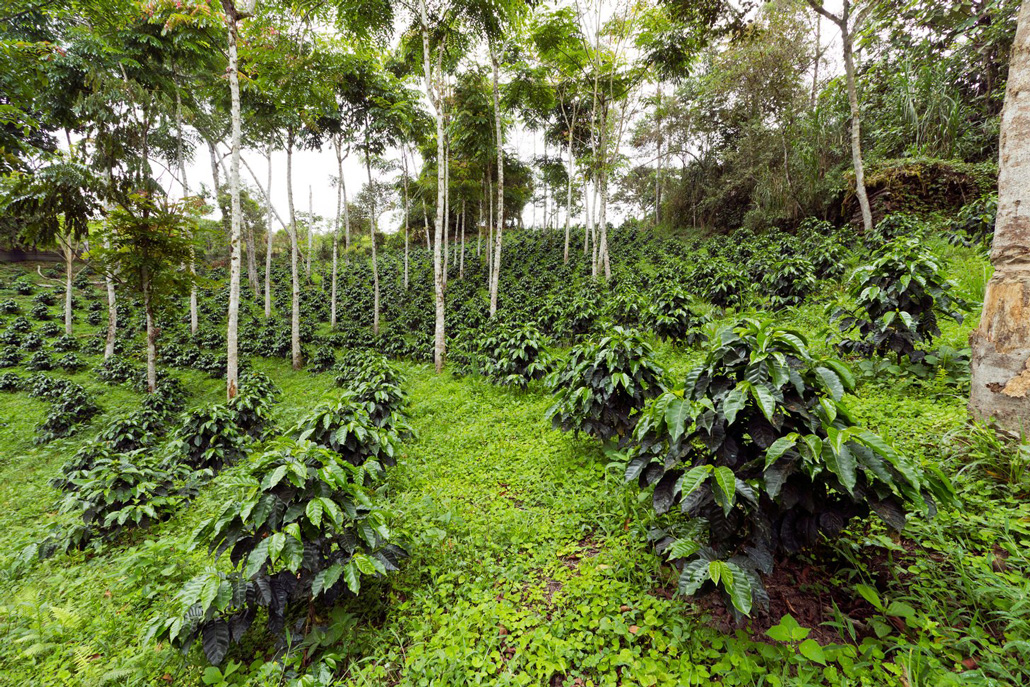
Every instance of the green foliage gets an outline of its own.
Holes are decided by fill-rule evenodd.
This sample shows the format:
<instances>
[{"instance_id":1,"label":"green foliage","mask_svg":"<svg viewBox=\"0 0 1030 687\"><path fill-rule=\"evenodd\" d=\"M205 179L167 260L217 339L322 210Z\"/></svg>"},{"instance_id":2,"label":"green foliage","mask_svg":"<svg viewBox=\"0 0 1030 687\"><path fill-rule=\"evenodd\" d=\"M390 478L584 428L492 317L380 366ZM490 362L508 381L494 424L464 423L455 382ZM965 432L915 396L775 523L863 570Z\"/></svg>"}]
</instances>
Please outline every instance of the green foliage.
<instances>
[{"instance_id":1,"label":"green foliage","mask_svg":"<svg viewBox=\"0 0 1030 687\"><path fill-rule=\"evenodd\" d=\"M631 434L646 400L662 393L664 372L654 360L652 349L635 331L614 326L603 338L573 347L566 361L548 377L548 386L557 399L546 415L555 427L565 431L584 432L603 441L624 440Z\"/></svg>"},{"instance_id":2,"label":"green foliage","mask_svg":"<svg viewBox=\"0 0 1030 687\"><path fill-rule=\"evenodd\" d=\"M209 662L216 664L223 662L231 642L239 642L252 624L260 607L266 609L269 631L282 634L289 620L299 621L290 627L302 633L311 630L310 620L316 609L330 606L341 597L359 594L364 579L379 577L396 569L405 551L392 542L385 512L373 505L373 494L364 487L365 468L346 462L340 455L307 441L282 441L247 464L237 483L246 492L239 498L228 501L215 516L205 521L194 534L194 541L207 544L211 552L228 553L232 568L230 574L212 571L191 579L176 596L182 615L154 621L149 634L171 642L187 651L198 639Z\"/></svg>"},{"instance_id":3,"label":"green foliage","mask_svg":"<svg viewBox=\"0 0 1030 687\"><path fill-rule=\"evenodd\" d=\"M839 360L813 358L802 335L765 321L745 319L720 331L711 344L704 362L687 374L684 388L664 393L647 407L636 429L637 446L626 470L626 480L637 480L641 487L654 486L653 503L656 513L665 514L678 502L687 517L703 519L707 533L703 540L661 541L660 547L681 566L680 591L688 595L720 588L738 612L748 615L754 602L766 600L758 574L771 574L775 558L839 536L850 521L874 511L890 527L899 531L905 526L907 511L935 512L934 498L950 500L950 487L938 470L922 470L877 435L857 424L842 403L843 395L854 388L853 376Z\"/></svg>"},{"instance_id":4,"label":"green foliage","mask_svg":"<svg viewBox=\"0 0 1030 687\"><path fill-rule=\"evenodd\" d=\"M216 472L226 466L235 463L245 455L247 439L242 429L238 424L237 412L226 404L212 404L192 411L180 419L177 435L177 444L182 455L185 465L197 470L208 469Z\"/></svg>"},{"instance_id":5,"label":"green foliage","mask_svg":"<svg viewBox=\"0 0 1030 687\"><path fill-rule=\"evenodd\" d=\"M392 423L374 424L370 413L377 413L377 400L362 400L356 392L345 392L335 399L323 402L297 423L289 433L299 441L310 441L337 454L345 461L355 466L365 466L369 474L382 475L384 466L394 466L399 445L399 437ZM374 391L375 387L365 387ZM379 417L385 417L381 411Z\"/></svg>"},{"instance_id":6,"label":"green foliage","mask_svg":"<svg viewBox=\"0 0 1030 687\"><path fill-rule=\"evenodd\" d=\"M531 382L544 378L552 367L552 360L546 349L544 337L534 324L527 324L519 326L505 324L496 327L477 342L482 362L483 373L495 383L523 388Z\"/></svg>"},{"instance_id":7,"label":"green foliage","mask_svg":"<svg viewBox=\"0 0 1030 687\"><path fill-rule=\"evenodd\" d=\"M667 286L660 286L651 291L647 299L650 304L646 311L646 322L659 338L678 342L691 346L704 342L707 338L702 329L712 320L709 309L698 303L681 287L675 283Z\"/></svg>"},{"instance_id":8,"label":"green foliage","mask_svg":"<svg viewBox=\"0 0 1030 687\"><path fill-rule=\"evenodd\" d=\"M940 332L937 317L939 313L961 322L962 316L957 310L966 304L949 292L953 284L943 277L940 262L914 238L899 238L893 240L868 264L857 269L851 279L851 293L856 306L836 308L832 315L845 335L856 330L856 338L846 338L839 345L842 350L867 355L893 353L899 361L904 356L917 363L926 355L915 347L919 344L929 344Z\"/></svg>"}]
</instances>

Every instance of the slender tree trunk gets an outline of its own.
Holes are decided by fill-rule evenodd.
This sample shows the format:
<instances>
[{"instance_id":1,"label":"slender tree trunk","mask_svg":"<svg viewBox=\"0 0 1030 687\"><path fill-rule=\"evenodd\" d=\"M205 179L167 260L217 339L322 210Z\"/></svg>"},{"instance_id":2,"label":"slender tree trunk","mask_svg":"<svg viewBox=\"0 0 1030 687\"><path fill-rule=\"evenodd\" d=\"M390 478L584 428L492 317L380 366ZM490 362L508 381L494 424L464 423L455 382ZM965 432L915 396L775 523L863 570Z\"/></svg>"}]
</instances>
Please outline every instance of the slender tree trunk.
<instances>
[{"instance_id":1,"label":"slender tree trunk","mask_svg":"<svg viewBox=\"0 0 1030 687\"><path fill-rule=\"evenodd\" d=\"M338 166L337 189L337 210L336 221L332 235L332 272L331 295L331 307L330 328L335 330L337 322L338 274L338 246L339 230L342 218L343 198L342 190L343 178L343 157L341 141L337 136L334 141Z\"/></svg>"},{"instance_id":2,"label":"slender tree trunk","mask_svg":"<svg viewBox=\"0 0 1030 687\"><path fill-rule=\"evenodd\" d=\"M230 400L236 396L238 387L238 332L241 260L241 217L239 172L240 168L241 122L237 48L237 32L238 28L236 11L230 0L223 0L229 22L228 33L228 69L231 99L232 139L232 158L230 176L231 215L230 260L230 285L227 333L227 396ZM148 311L148 328L150 325L150 315Z\"/></svg>"},{"instance_id":3,"label":"slender tree trunk","mask_svg":"<svg viewBox=\"0 0 1030 687\"><path fill-rule=\"evenodd\" d=\"M308 248L306 258L306 264L305 269L307 278L310 282L311 276L311 263L313 251L313 242L315 219L313 211L313 189L309 184L309 212L308 235Z\"/></svg>"},{"instance_id":4,"label":"slender tree trunk","mask_svg":"<svg viewBox=\"0 0 1030 687\"><path fill-rule=\"evenodd\" d=\"M573 155L573 127L570 125L568 140L568 171L567 206L565 220L565 231L564 254L563 261L566 265L569 259L571 232L571 222L573 198L573 190L575 174Z\"/></svg>"},{"instance_id":5,"label":"slender tree trunk","mask_svg":"<svg viewBox=\"0 0 1030 687\"><path fill-rule=\"evenodd\" d=\"M464 199L462 201L461 226L462 226L461 233L461 251L459 263L459 278L463 279L464 273L465 249L466 210L466 203Z\"/></svg>"},{"instance_id":6,"label":"slender tree trunk","mask_svg":"<svg viewBox=\"0 0 1030 687\"><path fill-rule=\"evenodd\" d=\"M834 22L841 31L848 97L851 116L851 142L853 165L856 178L856 195L859 201L862 216L864 231L869 234L873 229L873 221L865 184L861 145L861 114L858 101L856 79L856 71L853 54L853 32L855 27L849 25L850 20L851 0L843 0L842 14L838 16L833 15L824 8L821 0L807 0L808 4L820 14Z\"/></svg>"},{"instance_id":7,"label":"slender tree trunk","mask_svg":"<svg viewBox=\"0 0 1030 687\"><path fill-rule=\"evenodd\" d=\"M146 325L147 353L147 384L149 393L154 393L157 379L156 368L156 340L157 334L154 319L152 297L152 287L148 271L145 266L142 271L142 286Z\"/></svg>"},{"instance_id":8,"label":"slender tree trunk","mask_svg":"<svg viewBox=\"0 0 1030 687\"><path fill-rule=\"evenodd\" d=\"M980 325L970 338L972 350L970 410L973 416L985 420L993 417L1003 428L1023 434L1030 430L1030 272L1030 2L1023 2L1019 10L1016 35L1009 64L1009 73L1001 126L998 209L991 258L995 271L986 288Z\"/></svg>"},{"instance_id":9,"label":"slender tree trunk","mask_svg":"<svg viewBox=\"0 0 1030 687\"><path fill-rule=\"evenodd\" d=\"M406 292L409 287L409 235L410 211L408 177L407 155L405 150L402 154L403 166L404 220L404 267L403 284Z\"/></svg>"},{"instance_id":10,"label":"slender tree trunk","mask_svg":"<svg viewBox=\"0 0 1030 687\"><path fill-rule=\"evenodd\" d=\"M503 150L504 140L503 122L499 96L499 59L495 46L491 46L492 80L492 87L495 121L497 153L497 230L494 248L494 266L490 292L490 318L496 316L498 296L500 267L501 263L504 219L504 154Z\"/></svg>"},{"instance_id":11,"label":"slender tree trunk","mask_svg":"<svg viewBox=\"0 0 1030 687\"><path fill-rule=\"evenodd\" d=\"M247 256L248 282L254 299L259 298L261 291L260 291L258 274L257 269L256 242L253 227L249 222L246 228L246 246Z\"/></svg>"},{"instance_id":12,"label":"slender tree trunk","mask_svg":"<svg viewBox=\"0 0 1030 687\"><path fill-rule=\"evenodd\" d=\"M291 126L288 130L287 143L287 192L290 224L291 258L291 351L292 365L294 369L301 369L303 364L300 339L300 295L299 272L299 247L292 179L292 156L294 141L294 132Z\"/></svg>"},{"instance_id":13,"label":"slender tree trunk","mask_svg":"<svg viewBox=\"0 0 1030 687\"><path fill-rule=\"evenodd\" d=\"M373 197L370 210L370 220L369 224L372 249L373 283L374 306L373 321L373 332L374 336L379 336L380 308L380 290L377 255L376 237L377 221L377 210L375 205L370 156L366 154L366 168L369 190ZM366 144L366 153L368 149Z\"/></svg>"},{"instance_id":14,"label":"slender tree trunk","mask_svg":"<svg viewBox=\"0 0 1030 687\"><path fill-rule=\"evenodd\" d=\"M476 256L478 260L481 256L481 249L484 218L484 198L481 196L479 203L477 229L477 235ZM484 186L483 196L486 196L485 185L485 181Z\"/></svg>"},{"instance_id":15,"label":"slender tree trunk","mask_svg":"<svg viewBox=\"0 0 1030 687\"><path fill-rule=\"evenodd\" d=\"M64 317L65 333L68 337L73 335L73 310L72 306L73 296L73 269L74 251L70 236L62 239L65 257L65 276Z\"/></svg>"},{"instance_id":16,"label":"slender tree trunk","mask_svg":"<svg viewBox=\"0 0 1030 687\"><path fill-rule=\"evenodd\" d=\"M105 279L108 307L108 325L105 346L104 359L108 360L115 354L115 348L118 316L117 309L115 281L112 274L105 272ZM110 243L108 239L105 239L104 244L106 249L110 250Z\"/></svg>"},{"instance_id":17,"label":"slender tree trunk","mask_svg":"<svg viewBox=\"0 0 1030 687\"><path fill-rule=\"evenodd\" d=\"M268 182L266 198L267 212L266 224L267 238L265 261L264 307L264 314L266 319L270 319L272 302L271 295L271 277L274 233L272 220L273 210L270 202L272 187L272 149L270 144L267 150L268 172Z\"/></svg>"},{"instance_id":18,"label":"slender tree trunk","mask_svg":"<svg viewBox=\"0 0 1030 687\"><path fill-rule=\"evenodd\" d=\"M443 102L436 105L437 147L437 207L433 255L435 306L434 361L437 373L442 373L446 351L445 320L445 300L441 253L444 204L444 183L442 177L443 170L440 161L444 159L444 123ZM420 4L423 50L423 62L427 91L430 95L434 92L431 75L431 61L428 30L429 24L426 0L422 0ZM438 76L442 71L442 48L438 54L437 69Z\"/></svg>"},{"instance_id":19,"label":"slender tree trunk","mask_svg":"<svg viewBox=\"0 0 1030 687\"><path fill-rule=\"evenodd\" d=\"M450 197L449 178L449 144L445 142L444 173L444 206L443 251L444 260L443 269L443 279L445 290L448 282L450 257L450 228L449 224L450 216L450 206L449 201Z\"/></svg>"}]
</instances>

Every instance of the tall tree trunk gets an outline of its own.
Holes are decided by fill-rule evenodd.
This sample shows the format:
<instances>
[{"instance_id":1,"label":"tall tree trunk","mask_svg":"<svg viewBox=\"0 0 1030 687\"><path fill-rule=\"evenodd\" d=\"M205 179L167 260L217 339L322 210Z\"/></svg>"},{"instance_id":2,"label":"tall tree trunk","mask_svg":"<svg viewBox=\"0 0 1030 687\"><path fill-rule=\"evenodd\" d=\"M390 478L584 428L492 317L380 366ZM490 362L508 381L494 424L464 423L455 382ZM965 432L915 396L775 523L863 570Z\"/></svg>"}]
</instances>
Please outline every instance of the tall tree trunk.
<instances>
[{"instance_id":1,"label":"tall tree trunk","mask_svg":"<svg viewBox=\"0 0 1030 687\"><path fill-rule=\"evenodd\" d=\"M337 215L332 237L332 271L330 327L335 330L337 323L338 258L338 246L339 230L342 216L343 200L342 186L343 182L343 158L342 145L339 137L334 137L334 143L338 167L337 190Z\"/></svg>"},{"instance_id":2,"label":"tall tree trunk","mask_svg":"<svg viewBox=\"0 0 1030 687\"><path fill-rule=\"evenodd\" d=\"M861 147L861 114L858 101L856 79L856 71L853 54L853 32L856 27L849 25L851 17L851 0L843 0L842 14L838 16L833 15L823 7L822 0L807 0L808 4L820 14L826 17L836 24L841 31L848 97L851 116L851 143L853 164L856 180L856 194L858 198L862 216L864 231L869 234L874 229L870 206L865 185L864 170Z\"/></svg>"},{"instance_id":3,"label":"tall tree trunk","mask_svg":"<svg viewBox=\"0 0 1030 687\"><path fill-rule=\"evenodd\" d=\"M444 203L444 183L442 177L443 170L440 161L444 159L444 121L443 102L436 104L437 148L437 200L435 234L433 253L435 308L434 359L437 373L442 373L446 351L445 320L445 298L441 256ZM431 60L429 42L429 26L426 0L422 0L420 6L423 49L423 61L427 92L431 95L434 91L431 76ZM438 77L442 72L442 47L438 54L437 69Z\"/></svg>"},{"instance_id":4,"label":"tall tree trunk","mask_svg":"<svg viewBox=\"0 0 1030 687\"><path fill-rule=\"evenodd\" d=\"M380 290L377 255L376 237L377 221L377 211L375 203L370 157L367 153L367 137L366 139L366 169L370 193L372 200L370 211L370 220L369 224L372 249L373 283L374 306L373 317L373 336L379 336L380 308ZM368 124L366 121L366 132Z\"/></svg>"},{"instance_id":5,"label":"tall tree trunk","mask_svg":"<svg viewBox=\"0 0 1030 687\"><path fill-rule=\"evenodd\" d=\"M494 109L495 131L497 150L497 225L494 249L494 266L490 292L490 318L496 316L498 296L499 279L502 251L504 216L504 154L503 150L504 140L503 122L499 96L499 58L495 46L491 45L490 50L492 69L492 89Z\"/></svg>"},{"instance_id":6,"label":"tall tree trunk","mask_svg":"<svg viewBox=\"0 0 1030 687\"><path fill-rule=\"evenodd\" d=\"M288 129L287 140L287 190L290 226L289 230L291 245L291 353L293 370L301 369L303 364L300 340L300 296L299 273L299 247L292 179L292 155L295 135L292 126Z\"/></svg>"},{"instance_id":7,"label":"tall tree trunk","mask_svg":"<svg viewBox=\"0 0 1030 687\"><path fill-rule=\"evenodd\" d=\"M154 319L152 296L152 286L147 267L142 268L142 285L146 327L147 351L147 384L149 393L154 393L157 379L156 368L156 340L157 334Z\"/></svg>"},{"instance_id":8,"label":"tall tree trunk","mask_svg":"<svg viewBox=\"0 0 1030 687\"><path fill-rule=\"evenodd\" d=\"M248 222L245 233L246 239L247 265L248 271L248 282L252 293L252 297L256 300L260 295L259 279L257 269L256 243L253 226Z\"/></svg>"},{"instance_id":9,"label":"tall tree trunk","mask_svg":"<svg viewBox=\"0 0 1030 687\"><path fill-rule=\"evenodd\" d=\"M105 279L108 307L108 325L105 346L104 359L107 360L114 356L116 339L118 315L117 311L116 292L115 282L112 274L108 272L105 275ZM110 241L106 238L104 242L105 249L110 250Z\"/></svg>"},{"instance_id":10,"label":"tall tree trunk","mask_svg":"<svg viewBox=\"0 0 1030 687\"><path fill-rule=\"evenodd\" d=\"M464 273L465 249L466 210L466 203L464 199L462 201L461 226L461 251L459 263L459 278L463 279Z\"/></svg>"},{"instance_id":11,"label":"tall tree trunk","mask_svg":"<svg viewBox=\"0 0 1030 687\"><path fill-rule=\"evenodd\" d=\"M238 17L231 0L222 0L229 21L228 34L228 69L231 99L232 141L231 146L232 158L230 174L231 216L230 256L230 285L227 332L227 396L230 400L236 396L238 388L238 332L241 260L241 216L239 171L240 167L241 123L237 46ZM148 328L150 316L148 311Z\"/></svg>"},{"instance_id":12,"label":"tall tree trunk","mask_svg":"<svg viewBox=\"0 0 1030 687\"><path fill-rule=\"evenodd\" d=\"M1030 2L1023 2L1019 10L1016 35L1009 64L1009 74L1001 125L998 210L991 255L995 271L986 288L980 325L970 338L972 350L970 411L975 417L983 419L994 418L1002 427L1024 434L1030 427L1030 292Z\"/></svg>"},{"instance_id":13,"label":"tall tree trunk","mask_svg":"<svg viewBox=\"0 0 1030 687\"><path fill-rule=\"evenodd\" d=\"M450 216L450 189L449 166L449 143L445 143L444 172L444 206L443 251L444 260L443 269L443 280L445 291L448 283L450 256L450 228L449 224Z\"/></svg>"},{"instance_id":14,"label":"tall tree trunk","mask_svg":"<svg viewBox=\"0 0 1030 687\"><path fill-rule=\"evenodd\" d=\"M402 154L403 166L404 220L404 267L403 284L406 292L409 285L409 234L410 212L408 176L407 156L405 149Z\"/></svg>"},{"instance_id":15,"label":"tall tree trunk","mask_svg":"<svg viewBox=\"0 0 1030 687\"><path fill-rule=\"evenodd\" d=\"M65 281L64 316L65 334L69 337L73 335L73 310L72 306L73 300L73 270L74 252L70 235L61 240L65 256Z\"/></svg>"},{"instance_id":16,"label":"tall tree trunk","mask_svg":"<svg viewBox=\"0 0 1030 687\"><path fill-rule=\"evenodd\" d=\"M568 139L568 161L567 204L565 222L565 231L564 254L563 261L566 265L569 259L571 232L571 222L573 198L573 190L575 173L573 155L573 127L570 125Z\"/></svg>"},{"instance_id":17,"label":"tall tree trunk","mask_svg":"<svg viewBox=\"0 0 1030 687\"><path fill-rule=\"evenodd\" d=\"M273 240L274 236L272 219L273 213L273 209L270 201L272 188L272 149L270 143L267 150L268 172L268 190L266 195L267 213L266 225L267 237L265 264L264 305L264 314L266 319L270 318L271 314L271 280L273 245Z\"/></svg>"},{"instance_id":18,"label":"tall tree trunk","mask_svg":"<svg viewBox=\"0 0 1030 687\"><path fill-rule=\"evenodd\" d=\"M313 188L309 184L309 212L308 235L308 247L306 258L306 263L305 270L307 279L311 280L311 263L313 251L313 242L315 219L313 211Z\"/></svg>"}]
</instances>

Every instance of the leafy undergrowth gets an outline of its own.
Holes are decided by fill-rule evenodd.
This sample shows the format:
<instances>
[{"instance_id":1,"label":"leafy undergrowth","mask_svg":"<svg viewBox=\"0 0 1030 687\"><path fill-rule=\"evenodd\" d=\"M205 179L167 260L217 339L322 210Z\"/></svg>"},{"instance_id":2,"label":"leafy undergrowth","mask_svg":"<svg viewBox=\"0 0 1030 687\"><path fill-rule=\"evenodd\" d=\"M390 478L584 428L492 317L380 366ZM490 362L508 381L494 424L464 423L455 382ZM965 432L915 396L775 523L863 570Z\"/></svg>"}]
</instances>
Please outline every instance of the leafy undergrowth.
<instances>
[{"instance_id":1,"label":"leafy undergrowth","mask_svg":"<svg viewBox=\"0 0 1030 687\"><path fill-rule=\"evenodd\" d=\"M651 494L623 484L625 455L602 450L599 441L554 430L545 416L554 399L536 382L524 390L494 386L481 377L436 376L429 366L400 363L413 429L380 493L411 558L367 596L341 603L324 616L284 672L274 637L258 632L233 646L220 669L208 666L197 648L184 658L170 646L144 643L144 627L152 618L171 612L176 591L211 561L204 549L188 550L189 537L199 524L220 510L235 474L228 468L202 487L196 499L164 521L94 547L39 561L33 548L58 520L59 490L49 483L78 449L92 442L106 421L138 409L143 396L128 385L100 383L93 371L48 373L81 384L103 413L69 437L40 445L33 440L49 404L22 391L0 393L0 609L0 685L288 685L293 669L309 669L310 685L669 685L968 685L1006 687L1027 684L1030 661L1030 515L1030 464L1025 453L966 428L965 392L947 381L885 372L860 374L857 392L844 398L856 419L920 462L937 463L955 482L963 509L942 512L932 521L914 517L901 537L872 522L857 522L841 539L778 565L768 583L772 610L737 626L719 603L689 601L676 593L678 575L647 544L649 530L669 523L651 512ZM333 373L295 372L282 360L255 359L254 366L284 390L272 417L279 428L291 427L336 388ZM783 311L780 320L809 334L815 354L830 353L825 337L830 328L821 305ZM223 400L223 383L199 371L176 370L190 394L188 410ZM702 357L698 349L652 339L658 363L679 379ZM974 323L942 323L941 343L960 348ZM93 369L100 358L82 355Z\"/></svg>"}]
</instances>

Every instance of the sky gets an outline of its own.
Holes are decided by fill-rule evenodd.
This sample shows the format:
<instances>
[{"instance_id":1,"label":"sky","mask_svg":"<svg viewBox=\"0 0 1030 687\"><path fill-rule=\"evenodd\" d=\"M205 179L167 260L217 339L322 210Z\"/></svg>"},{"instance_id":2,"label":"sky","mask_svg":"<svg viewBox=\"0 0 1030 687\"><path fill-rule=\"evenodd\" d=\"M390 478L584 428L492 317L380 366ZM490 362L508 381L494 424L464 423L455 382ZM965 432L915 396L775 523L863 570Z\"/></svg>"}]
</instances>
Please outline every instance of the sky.
<instances>
[{"instance_id":1,"label":"sky","mask_svg":"<svg viewBox=\"0 0 1030 687\"><path fill-rule=\"evenodd\" d=\"M293 183L295 208L297 212L309 212L309 189L315 214L331 222L336 218L337 195L334 183L337 172L336 156L330 145L321 151L298 150L293 153ZM507 133L506 150L517 152L520 159L527 161L543 152L542 137L517 124ZM288 202L286 188L286 151L274 151L272 158L273 190L271 196L273 205L283 220L287 219ZM821 32L828 65L831 71L839 71L840 33L837 27L823 17ZM187 170L191 187L197 187L201 182L211 189L212 177L209 156L206 149L198 149ZM344 162L344 178L348 194L352 199L365 184L367 177L363 166L356 155ZM258 177L262 188L266 185L268 167L264 152L244 149L242 155ZM397 231L403 219L398 209L380 216L380 230L390 233ZM524 226L532 226L535 208L530 203L523 211ZM618 225L624 218L624 213L616 206L609 213L609 220ZM175 193L179 190L169 174L165 173L158 180ZM826 8L835 13L840 11L842 0L824 0ZM241 163L241 179L246 185L254 186L254 179ZM535 211L537 222L543 222L543 205L539 204ZM612 0L601 0L602 14L612 6ZM399 150L387 151L387 158L400 159ZM226 156L223 169L228 170L230 159ZM321 228L321 233L330 230L328 225ZM427 100L425 107L431 112Z\"/></svg>"}]
</instances>

